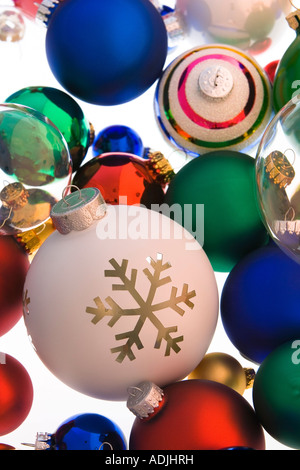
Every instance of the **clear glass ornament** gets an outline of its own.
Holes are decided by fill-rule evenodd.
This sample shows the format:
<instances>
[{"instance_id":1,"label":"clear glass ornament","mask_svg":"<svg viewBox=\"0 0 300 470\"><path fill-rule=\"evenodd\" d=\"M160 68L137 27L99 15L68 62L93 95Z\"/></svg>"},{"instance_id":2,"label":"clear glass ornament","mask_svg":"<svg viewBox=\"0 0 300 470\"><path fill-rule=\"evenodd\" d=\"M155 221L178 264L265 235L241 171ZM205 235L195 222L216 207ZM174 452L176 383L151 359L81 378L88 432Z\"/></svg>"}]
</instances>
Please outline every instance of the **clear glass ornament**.
<instances>
[{"instance_id":1,"label":"clear glass ornament","mask_svg":"<svg viewBox=\"0 0 300 470\"><path fill-rule=\"evenodd\" d=\"M264 222L273 240L288 254L298 262L300 261L300 160L299 156L300 150L300 133L299 129L300 109L300 95L296 95L277 114L267 127L257 151L256 164L256 175L259 204Z\"/></svg>"}]
</instances>

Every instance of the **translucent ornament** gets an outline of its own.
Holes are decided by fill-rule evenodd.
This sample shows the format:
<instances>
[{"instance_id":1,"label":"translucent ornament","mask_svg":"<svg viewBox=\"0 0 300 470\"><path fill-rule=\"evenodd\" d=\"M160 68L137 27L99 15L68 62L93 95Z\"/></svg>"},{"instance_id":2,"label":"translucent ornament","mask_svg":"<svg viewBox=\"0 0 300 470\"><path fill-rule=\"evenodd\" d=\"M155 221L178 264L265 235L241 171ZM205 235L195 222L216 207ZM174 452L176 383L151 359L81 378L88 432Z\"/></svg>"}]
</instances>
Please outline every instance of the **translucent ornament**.
<instances>
[{"instance_id":1,"label":"translucent ornament","mask_svg":"<svg viewBox=\"0 0 300 470\"><path fill-rule=\"evenodd\" d=\"M68 94L58 89L52 87L36 86L30 86L15 92L6 99L4 103L14 103L29 107L43 114L57 127L64 137L67 143L72 161L73 172L79 168L86 155L90 145L93 140L94 134L93 128L87 119L78 103Z\"/></svg>"},{"instance_id":2,"label":"translucent ornament","mask_svg":"<svg viewBox=\"0 0 300 470\"><path fill-rule=\"evenodd\" d=\"M23 17L17 10L13 9L7 9L2 11L0 6L0 41L9 42L17 42L23 39L25 32L25 23Z\"/></svg>"},{"instance_id":3,"label":"translucent ornament","mask_svg":"<svg viewBox=\"0 0 300 470\"><path fill-rule=\"evenodd\" d=\"M61 198L62 193L70 184L72 173L72 164L67 144L63 136L50 120L40 113L24 106L12 104L0 104L0 183L2 187L0 194L0 234L16 234L39 226L49 219L51 207Z\"/></svg>"},{"instance_id":4,"label":"translucent ornament","mask_svg":"<svg viewBox=\"0 0 300 470\"><path fill-rule=\"evenodd\" d=\"M296 261L300 262L300 161L299 157L300 149L299 121L300 115L300 95L297 95L282 108L268 125L259 145L256 158L256 178L259 204L264 222L273 240L288 254Z\"/></svg>"},{"instance_id":5,"label":"translucent ornament","mask_svg":"<svg viewBox=\"0 0 300 470\"><path fill-rule=\"evenodd\" d=\"M271 49L274 50L281 39L281 34L285 26L285 17L292 8L291 4L289 0L249 0L245 1L237 0L177 0L176 5L176 14L184 20L187 34L192 45L208 44L214 42L231 45L238 47L254 55L261 55L265 52L269 53Z\"/></svg>"}]
</instances>

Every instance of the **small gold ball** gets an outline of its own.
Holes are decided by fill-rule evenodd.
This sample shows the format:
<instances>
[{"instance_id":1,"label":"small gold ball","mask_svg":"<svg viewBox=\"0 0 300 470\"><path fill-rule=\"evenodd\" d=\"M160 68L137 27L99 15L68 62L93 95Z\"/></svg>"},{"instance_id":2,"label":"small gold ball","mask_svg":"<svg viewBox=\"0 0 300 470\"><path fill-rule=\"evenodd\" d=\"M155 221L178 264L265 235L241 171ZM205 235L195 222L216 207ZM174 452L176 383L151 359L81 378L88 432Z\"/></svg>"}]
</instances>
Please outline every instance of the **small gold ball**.
<instances>
[{"instance_id":1,"label":"small gold ball","mask_svg":"<svg viewBox=\"0 0 300 470\"><path fill-rule=\"evenodd\" d=\"M188 379L200 379L209 380L221 383L233 389L242 395L245 391L247 387L247 378L245 370L235 358L225 353L210 353L205 356L196 368L188 375Z\"/></svg>"}]
</instances>

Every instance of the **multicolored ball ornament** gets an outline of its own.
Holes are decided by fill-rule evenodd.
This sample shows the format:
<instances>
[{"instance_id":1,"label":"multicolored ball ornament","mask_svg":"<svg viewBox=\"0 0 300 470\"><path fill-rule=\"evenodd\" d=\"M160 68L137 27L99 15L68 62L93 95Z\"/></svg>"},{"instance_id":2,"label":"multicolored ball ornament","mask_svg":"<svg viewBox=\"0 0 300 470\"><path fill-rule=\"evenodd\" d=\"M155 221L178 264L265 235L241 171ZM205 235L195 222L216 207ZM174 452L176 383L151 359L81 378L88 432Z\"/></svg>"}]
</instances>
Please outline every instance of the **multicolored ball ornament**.
<instances>
[{"instance_id":1,"label":"multicolored ball ornament","mask_svg":"<svg viewBox=\"0 0 300 470\"><path fill-rule=\"evenodd\" d=\"M109 126L101 130L96 136L92 147L93 155L96 156L107 153L120 152L133 154L138 156L143 157L145 149L142 140L138 134L132 129L127 126L121 125L116 125L112 126Z\"/></svg>"},{"instance_id":2,"label":"multicolored ball ornament","mask_svg":"<svg viewBox=\"0 0 300 470\"><path fill-rule=\"evenodd\" d=\"M67 92L83 101L94 104L108 106L121 104L133 100L147 91L161 75L168 52L168 36L164 22L159 12L149 0L114 0L109 2L92 0L52 1L44 0L40 4L36 13L36 17L44 22L47 28L46 39L46 55L51 71L57 80Z\"/></svg>"},{"instance_id":3,"label":"multicolored ball ornament","mask_svg":"<svg viewBox=\"0 0 300 470\"><path fill-rule=\"evenodd\" d=\"M293 258L296 262L300 261L299 253L300 239L300 162L299 158L300 146L300 140L298 130L298 121L300 117L300 94L289 101L276 115L267 127L257 151L256 164L256 175L258 199L262 217L272 238L284 252Z\"/></svg>"},{"instance_id":4,"label":"multicolored ball ornament","mask_svg":"<svg viewBox=\"0 0 300 470\"><path fill-rule=\"evenodd\" d=\"M253 402L258 419L266 431L275 439L284 445L294 449L300 449L300 433L299 429L300 417L299 405L300 377L299 373L300 363L300 343L299 336L295 335L295 339L285 342L272 351L264 360L260 366L257 372L253 387Z\"/></svg>"},{"instance_id":5,"label":"multicolored ball ornament","mask_svg":"<svg viewBox=\"0 0 300 470\"><path fill-rule=\"evenodd\" d=\"M237 264L229 274L222 290L220 307L221 319L227 336L242 355L255 363L259 364L280 344L300 334L299 304L300 298L300 266L287 256L275 243L271 242L268 246L256 250L248 255Z\"/></svg>"},{"instance_id":6,"label":"multicolored ball ornament","mask_svg":"<svg viewBox=\"0 0 300 470\"><path fill-rule=\"evenodd\" d=\"M284 31L285 14L286 16L292 8L290 0L259 0L248 0L246 3L239 0L176 0L176 7L177 14L184 19L187 34L190 42L196 45L216 42L229 45L230 44L248 51L253 55L261 55L265 52L269 53L272 50L278 45Z\"/></svg>"},{"instance_id":7,"label":"multicolored ball ornament","mask_svg":"<svg viewBox=\"0 0 300 470\"><path fill-rule=\"evenodd\" d=\"M137 416L131 430L129 442L129 450L220 450L227 447L240 446L250 447L259 450L265 450L265 442L264 433L252 407L239 393L223 384L208 380L185 380L167 386L163 390L152 383L144 382L129 390L130 394L127 403L128 408Z\"/></svg>"},{"instance_id":8,"label":"multicolored ball ornament","mask_svg":"<svg viewBox=\"0 0 300 470\"><path fill-rule=\"evenodd\" d=\"M33 401L33 387L31 379L27 371L21 363L13 357L4 353L0 353L0 409L0 435L6 435L18 428L26 419L31 409Z\"/></svg>"},{"instance_id":9,"label":"multicolored ball ornament","mask_svg":"<svg viewBox=\"0 0 300 470\"><path fill-rule=\"evenodd\" d=\"M41 450L95 450L126 450L127 446L126 439L124 434L117 424L106 417L95 413L86 413L73 416L64 421L57 429L54 434L42 433L38 433L35 448Z\"/></svg>"},{"instance_id":10,"label":"multicolored ball ornament","mask_svg":"<svg viewBox=\"0 0 300 470\"><path fill-rule=\"evenodd\" d=\"M177 173L170 183L166 193L165 202L170 208L177 208L169 214L177 221L177 213L185 212L184 224L185 228L194 234L203 247L215 271L224 272L229 272L237 262L243 258L246 254L265 244L268 239L268 234L262 222L256 200L255 171L255 160L246 154L232 151L216 151L191 160ZM177 211L180 206L182 211Z\"/></svg>"},{"instance_id":11,"label":"multicolored ball ornament","mask_svg":"<svg viewBox=\"0 0 300 470\"><path fill-rule=\"evenodd\" d=\"M206 352L214 334L218 316L218 291L214 273L206 255L199 244L183 227L161 213L138 206L106 205L98 188L85 188L67 195L52 208L51 217L57 230L43 243L31 263L24 286L24 319L27 330L35 350L42 362L60 380L72 388L92 397L113 400L125 400L129 386L134 386L146 377L162 386L185 377L200 361Z\"/></svg>"},{"instance_id":12,"label":"multicolored ball ornament","mask_svg":"<svg viewBox=\"0 0 300 470\"><path fill-rule=\"evenodd\" d=\"M195 379L212 380L223 384L233 389L242 395L244 394L245 390L252 387L255 375L255 371L253 369L243 368L237 359L230 355L225 353L210 353L205 355L197 367L188 375L188 379L192 380Z\"/></svg>"},{"instance_id":13,"label":"multicolored ball ornament","mask_svg":"<svg viewBox=\"0 0 300 470\"><path fill-rule=\"evenodd\" d=\"M23 249L19 246L13 237L9 236L0 236L0 337L10 331L22 317L22 312L23 290L25 279L29 266L29 260L27 255Z\"/></svg>"},{"instance_id":14,"label":"multicolored ball ornament","mask_svg":"<svg viewBox=\"0 0 300 470\"><path fill-rule=\"evenodd\" d=\"M264 71L260 66L251 56L236 48L215 44L195 48L181 54L167 67L159 81L156 92L155 103L158 124L163 134L170 142L194 155L202 154L214 150L228 149L238 151L246 148L250 148L257 143L271 117L272 112L270 83Z\"/></svg>"},{"instance_id":15,"label":"multicolored ball ornament","mask_svg":"<svg viewBox=\"0 0 300 470\"><path fill-rule=\"evenodd\" d=\"M300 62L298 54L300 39L299 30L300 32L300 10L296 10L288 15L287 19L289 26L296 32L296 37L289 46L282 57L276 70L273 87L273 105L276 112L279 112L288 102L299 94L300 84L299 78L300 68Z\"/></svg>"},{"instance_id":16,"label":"multicolored ball ornament","mask_svg":"<svg viewBox=\"0 0 300 470\"><path fill-rule=\"evenodd\" d=\"M67 144L63 136L47 117L31 108L15 104L1 104L0 109L0 183L1 187L0 196L0 234L14 234L34 228L39 226L49 219L51 207L59 200L64 189L70 184L72 173L72 164Z\"/></svg>"},{"instance_id":17,"label":"multicolored ball ornament","mask_svg":"<svg viewBox=\"0 0 300 470\"><path fill-rule=\"evenodd\" d=\"M52 87L36 86L30 86L17 91L8 97L4 103L15 103L29 107L43 114L59 129L68 145L72 163L73 172L77 170L80 166L85 157L94 137L94 132L93 128L86 118L79 104L68 94L58 89Z\"/></svg>"},{"instance_id":18,"label":"multicolored ball ornament","mask_svg":"<svg viewBox=\"0 0 300 470\"><path fill-rule=\"evenodd\" d=\"M129 205L136 204L140 204L150 209L154 204L159 205L163 204L166 187L175 174L170 164L161 152L150 151L147 158L140 157L129 153L109 153L103 154L90 160L79 169L73 178L73 185L80 189L87 187L95 187L99 189L104 199L107 204L124 204Z\"/></svg>"}]
</instances>

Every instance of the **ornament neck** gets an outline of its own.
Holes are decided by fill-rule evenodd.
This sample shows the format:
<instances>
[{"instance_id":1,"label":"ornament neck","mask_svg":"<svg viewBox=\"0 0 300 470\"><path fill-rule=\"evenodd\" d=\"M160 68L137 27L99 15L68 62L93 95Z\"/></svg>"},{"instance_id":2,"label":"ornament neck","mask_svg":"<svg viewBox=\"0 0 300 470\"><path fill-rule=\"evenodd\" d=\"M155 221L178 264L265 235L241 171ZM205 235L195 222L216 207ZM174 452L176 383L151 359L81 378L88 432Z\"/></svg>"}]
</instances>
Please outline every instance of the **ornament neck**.
<instances>
[{"instance_id":1,"label":"ornament neck","mask_svg":"<svg viewBox=\"0 0 300 470\"><path fill-rule=\"evenodd\" d=\"M137 417L141 419L146 420L153 418L161 409L165 402L165 399L163 390L152 382L143 382L135 387L129 387L128 391L129 395L127 402L127 406L132 413Z\"/></svg>"},{"instance_id":2,"label":"ornament neck","mask_svg":"<svg viewBox=\"0 0 300 470\"><path fill-rule=\"evenodd\" d=\"M14 210L25 206L28 200L28 193L24 187L21 183L11 183L4 187L0 193L0 199L2 202L4 207Z\"/></svg>"},{"instance_id":3,"label":"ornament neck","mask_svg":"<svg viewBox=\"0 0 300 470\"><path fill-rule=\"evenodd\" d=\"M199 77L199 86L201 91L205 97L216 99L217 98L222 99L227 97L231 91L233 87L233 78L231 73L226 67L218 65L214 65L203 70Z\"/></svg>"},{"instance_id":4,"label":"ornament neck","mask_svg":"<svg viewBox=\"0 0 300 470\"><path fill-rule=\"evenodd\" d=\"M43 0L40 4L37 11L36 16L36 20L41 23L45 26L47 27L52 15L56 9L64 0Z\"/></svg>"},{"instance_id":5,"label":"ornament neck","mask_svg":"<svg viewBox=\"0 0 300 470\"><path fill-rule=\"evenodd\" d=\"M298 8L297 10L289 14L286 18L287 21L289 25L297 34L297 36L300 32L300 11Z\"/></svg>"}]
</instances>

